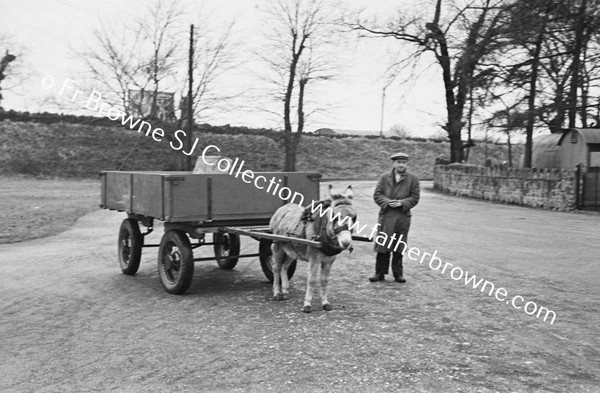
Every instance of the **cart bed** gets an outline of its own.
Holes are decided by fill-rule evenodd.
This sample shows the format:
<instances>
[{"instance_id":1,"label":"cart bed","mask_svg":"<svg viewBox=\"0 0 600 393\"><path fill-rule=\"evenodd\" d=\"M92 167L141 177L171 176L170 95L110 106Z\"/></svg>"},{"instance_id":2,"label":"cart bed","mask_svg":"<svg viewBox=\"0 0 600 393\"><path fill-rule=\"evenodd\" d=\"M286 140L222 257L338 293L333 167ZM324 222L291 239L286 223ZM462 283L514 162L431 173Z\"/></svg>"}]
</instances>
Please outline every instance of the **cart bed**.
<instances>
[{"instance_id":1,"label":"cart bed","mask_svg":"<svg viewBox=\"0 0 600 393\"><path fill-rule=\"evenodd\" d=\"M304 206L309 205L311 201L319 199L319 182L321 175L317 173L299 172L255 172L255 177L264 176L268 181L258 183L265 188L260 190L253 182L249 183L244 182L241 177L236 178L228 174L194 174L190 172L156 171L102 171L101 176L101 208L126 212L170 222L204 222L231 221L240 222L251 221L255 223L267 222L277 209L287 202L273 194L274 186L267 192L268 183L273 179L280 187L286 187L304 196ZM293 202L301 202L297 196Z\"/></svg>"}]
</instances>

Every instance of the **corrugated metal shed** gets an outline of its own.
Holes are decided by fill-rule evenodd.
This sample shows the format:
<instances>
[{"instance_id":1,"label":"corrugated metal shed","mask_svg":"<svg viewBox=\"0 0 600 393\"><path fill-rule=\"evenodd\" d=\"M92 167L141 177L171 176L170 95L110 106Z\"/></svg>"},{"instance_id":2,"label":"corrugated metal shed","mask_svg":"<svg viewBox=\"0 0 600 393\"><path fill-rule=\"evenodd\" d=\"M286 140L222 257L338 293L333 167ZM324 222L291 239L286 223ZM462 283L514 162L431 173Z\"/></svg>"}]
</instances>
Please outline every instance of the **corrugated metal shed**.
<instances>
[{"instance_id":1,"label":"corrugated metal shed","mask_svg":"<svg viewBox=\"0 0 600 393\"><path fill-rule=\"evenodd\" d=\"M533 139L532 160L532 167L543 168L556 168L574 170L578 164L588 167L595 167L600 166L600 129L596 128L592 129L584 129L574 128L561 133L557 133L542 135Z\"/></svg>"},{"instance_id":2,"label":"corrugated metal shed","mask_svg":"<svg viewBox=\"0 0 600 393\"><path fill-rule=\"evenodd\" d=\"M563 134L548 134L535 137L533 140L532 157L532 167L541 168L557 168L560 166L558 152L559 148L558 143Z\"/></svg>"}]
</instances>

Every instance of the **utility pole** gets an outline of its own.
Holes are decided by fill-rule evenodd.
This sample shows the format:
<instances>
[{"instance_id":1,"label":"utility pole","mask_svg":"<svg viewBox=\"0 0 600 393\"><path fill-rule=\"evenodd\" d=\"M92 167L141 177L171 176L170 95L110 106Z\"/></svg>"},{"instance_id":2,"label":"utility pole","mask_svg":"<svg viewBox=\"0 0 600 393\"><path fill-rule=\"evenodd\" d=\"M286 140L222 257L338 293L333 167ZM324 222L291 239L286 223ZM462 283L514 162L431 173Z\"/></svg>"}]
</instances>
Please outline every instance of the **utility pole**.
<instances>
[{"instance_id":1,"label":"utility pole","mask_svg":"<svg viewBox=\"0 0 600 393\"><path fill-rule=\"evenodd\" d=\"M385 95L385 91L389 84L389 83L383 87L382 92L382 99L381 110L380 129L380 137L383 137L383 129L384 113Z\"/></svg>"},{"instance_id":2,"label":"utility pole","mask_svg":"<svg viewBox=\"0 0 600 393\"><path fill-rule=\"evenodd\" d=\"M194 26L193 23L190 27L190 35L189 58L189 64L188 75L189 79L188 96L188 100L187 102L188 106L187 143L189 149L193 146L192 142L193 122L193 98L192 94L193 86L193 55L194 51L193 46L193 42ZM193 171L192 155L191 154L187 156L187 171Z\"/></svg>"}]
</instances>

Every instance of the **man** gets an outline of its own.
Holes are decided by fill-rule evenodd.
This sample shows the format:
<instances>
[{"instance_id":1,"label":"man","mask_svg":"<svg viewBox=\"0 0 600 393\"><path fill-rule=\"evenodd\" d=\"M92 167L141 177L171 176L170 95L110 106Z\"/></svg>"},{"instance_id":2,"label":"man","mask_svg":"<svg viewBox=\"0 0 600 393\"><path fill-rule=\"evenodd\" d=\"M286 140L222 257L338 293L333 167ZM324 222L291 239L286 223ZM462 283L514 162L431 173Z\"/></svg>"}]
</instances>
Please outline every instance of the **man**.
<instances>
[{"instance_id":1,"label":"man","mask_svg":"<svg viewBox=\"0 0 600 393\"><path fill-rule=\"evenodd\" d=\"M411 221L411 209L418 203L420 196L419 178L407 171L407 165L408 155L404 153L395 153L390 157L393 163L392 171L381 175L374 192L374 201L380 206L379 219L379 231L386 234L388 239L398 239L393 242L382 242L383 245L375 243L374 250L377 254L376 258L375 275L368 280L372 282L383 281L388 272L390 261L390 254L392 254L392 272L396 282L404 283L402 257L405 250L404 244L400 243L399 247L395 246L401 241L406 243Z\"/></svg>"}]
</instances>

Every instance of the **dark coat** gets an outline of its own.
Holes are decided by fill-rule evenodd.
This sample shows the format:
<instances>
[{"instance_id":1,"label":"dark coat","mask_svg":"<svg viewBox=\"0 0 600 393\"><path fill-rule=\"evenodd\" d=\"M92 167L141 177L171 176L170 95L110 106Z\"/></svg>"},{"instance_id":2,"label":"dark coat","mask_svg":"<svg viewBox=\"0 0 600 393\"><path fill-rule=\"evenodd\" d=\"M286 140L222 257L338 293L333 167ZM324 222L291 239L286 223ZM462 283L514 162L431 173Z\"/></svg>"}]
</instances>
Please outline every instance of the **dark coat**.
<instances>
[{"instance_id":1,"label":"dark coat","mask_svg":"<svg viewBox=\"0 0 600 393\"><path fill-rule=\"evenodd\" d=\"M387 234L389 239L392 234L396 233L396 240L402 235L402 241L406 242L410 225L411 209L419 202L420 196L420 187L418 178L414 175L408 172L404 174L400 181L396 183L393 170L380 176L374 192L374 200L380 208L378 223L380 224L379 231ZM374 248L375 252L388 252L393 251L384 246L375 243ZM392 200L402 200L402 207L393 208L388 206ZM401 244L397 251L402 253L403 247ZM396 244L395 240L392 244L392 247Z\"/></svg>"}]
</instances>

